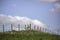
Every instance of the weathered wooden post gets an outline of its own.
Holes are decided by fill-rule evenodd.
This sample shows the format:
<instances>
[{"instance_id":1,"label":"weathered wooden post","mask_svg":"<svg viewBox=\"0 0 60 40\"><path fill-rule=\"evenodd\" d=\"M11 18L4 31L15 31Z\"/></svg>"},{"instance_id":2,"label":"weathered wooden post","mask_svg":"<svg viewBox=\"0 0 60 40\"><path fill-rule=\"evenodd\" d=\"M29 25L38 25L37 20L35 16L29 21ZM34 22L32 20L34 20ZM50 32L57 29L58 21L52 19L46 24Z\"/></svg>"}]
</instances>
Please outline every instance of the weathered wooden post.
<instances>
[{"instance_id":1,"label":"weathered wooden post","mask_svg":"<svg viewBox=\"0 0 60 40\"><path fill-rule=\"evenodd\" d=\"M31 23L30 25L30 31L31 29Z\"/></svg>"},{"instance_id":2,"label":"weathered wooden post","mask_svg":"<svg viewBox=\"0 0 60 40\"><path fill-rule=\"evenodd\" d=\"M60 30L59 28L57 31L58 35L60 31Z\"/></svg>"},{"instance_id":3,"label":"weathered wooden post","mask_svg":"<svg viewBox=\"0 0 60 40\"><path fill-rule=\"evenodd\" d=\"M25 26L25 31L26 29L26 24Z\"/></svg>"},{"instance_id":4,"label":"weathered wooden post","mask_svg":"<svg viewBox=\"0 0 60 40\"><path fill-rule=\"evenodd\" d=\"M39 30L39 27L37 27L37 30Z\"/></svg>"},{"instance_id":5,"label":"weathered wooden post","mask_svg":"<svg viewBox=\"0 0 60 40\"><path fill-rule=\"evenodd\" d=\"M11 23L11 32L13 29L13 25Z\"/></svg>"},{"instance_id":6,"label":"weathered wooden post","mask_svg":"<svg viewBox=\"0 0 60 40\"><path fill-rule=\"evenodd\" d=\"M3 25L3 33L4 31L4 23Z\"/></svg>"},{"instance_id":7,"label":"weathered wooden post","mask_svg":"<svg viewBox=\"0 0 60 40\"><path fill-rule=\"evenodd\" d=\"M27 30L30 30L30 28L28 24L27 26Z\"/></svg>"},{"instance_id":8,"label":"weathered wooden post","mask_svg":"<svg viewBox=\"0 0 60 40\"><path fill-rule=\"evenodd\" d=\"M46 29L45 27L45 31L46 33Z\"/></svg>"},{"instance_id":9,"label":"weathered wooden post","mask_svg":"<svg viewBox=\"0 0 60 40\"><path fill-rule=\"evenodd\" d=\"M18 31L20 31L20 24L18 24Z\"/></svg>"},{"instance_id":10,"label":"weathered wooden post","mask_svg":"<svg viewBox=\"0 0 60 40\"><path fill-rule=\"evenodd\" d=\"M31 24L27 25L26 29L29 30L31 30Z\"/></svg>"},{"instance_id":11,"label":"weathered wooden post","mask_svg":"<svg viewBox=\"0 0 60 40\"><path fill-rule=\"evenodd\" d=\"M41 32L41 28L40 26L40 30Z\"/></svg>"},{"instance_id":12,"label":"weathered wooden post","mask_svg":"<svg viewBox=\"0 0 60 40\"><path fill-rule=\"evenodd\" d=\"M34 31L36 27L37 26L34 26Z\"/></svg>"},{"instance_id":13,"label":"weathered wooden post","mask_svg":"<svg viewBox=\"0 0 60 40\"><path fill-rule=\"evenodd\" d=\"M34 26L34 30L36 30L36 26Z\"/></svg>"}]
</instances>

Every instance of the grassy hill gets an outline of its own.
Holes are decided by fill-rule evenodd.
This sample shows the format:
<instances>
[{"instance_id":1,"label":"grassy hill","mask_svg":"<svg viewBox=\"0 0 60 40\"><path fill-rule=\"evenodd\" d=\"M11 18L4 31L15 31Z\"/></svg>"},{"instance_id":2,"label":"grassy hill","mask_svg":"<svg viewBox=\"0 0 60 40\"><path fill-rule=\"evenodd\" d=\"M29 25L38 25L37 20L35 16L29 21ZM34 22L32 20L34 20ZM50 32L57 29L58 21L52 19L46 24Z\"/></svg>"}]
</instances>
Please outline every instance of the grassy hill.
<instances>
[{"instance_id":1,"label":"grassy hill","mask_svg":"<svg viewBox=\"0 0 60 40\"><path fill-rule=\"evenodd\" d=\"M60 40L60 35L57 35L45 33L43 32L30 30L31 31L17 31L19 32L15 31L9 32L11 31L3 33L0 32L0 40Z\"/></svg>"}]
</instances>

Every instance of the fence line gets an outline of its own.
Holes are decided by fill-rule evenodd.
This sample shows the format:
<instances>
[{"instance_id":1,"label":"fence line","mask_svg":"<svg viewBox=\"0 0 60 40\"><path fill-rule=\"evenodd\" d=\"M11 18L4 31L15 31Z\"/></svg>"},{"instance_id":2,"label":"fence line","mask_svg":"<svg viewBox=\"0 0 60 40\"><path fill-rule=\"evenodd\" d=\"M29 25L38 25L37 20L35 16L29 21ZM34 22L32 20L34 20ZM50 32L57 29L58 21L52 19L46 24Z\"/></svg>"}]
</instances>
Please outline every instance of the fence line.
<instances>
[{"instance_id":1,"label":"fence line","mask_svg":"<svg viewBox=\"0 0 60 40\"><path fill-rule=\"evenodd\" d=\"M30 24L29 25L24 25L24 28L25 30L37 30L37 31L44 31L44 32L47 32L48 31L49 33L52 32L51 30L44 28L36 26L34 25L32 29L32 25ZM8 30L6 29L8 31L12 30L11 31L14 30L14 25L13 24L10 24L10 30ZM2 30L3 30L3 32L5 32L5 28L6 27L5 24L2 24ZM21 30L21 25L19 24L17 25L17 28L18 30L17 31L20 31ZM0 26L1 27L1 26ZM1 29L1 28L0 29Z\"/></svg>"}]
</instances>

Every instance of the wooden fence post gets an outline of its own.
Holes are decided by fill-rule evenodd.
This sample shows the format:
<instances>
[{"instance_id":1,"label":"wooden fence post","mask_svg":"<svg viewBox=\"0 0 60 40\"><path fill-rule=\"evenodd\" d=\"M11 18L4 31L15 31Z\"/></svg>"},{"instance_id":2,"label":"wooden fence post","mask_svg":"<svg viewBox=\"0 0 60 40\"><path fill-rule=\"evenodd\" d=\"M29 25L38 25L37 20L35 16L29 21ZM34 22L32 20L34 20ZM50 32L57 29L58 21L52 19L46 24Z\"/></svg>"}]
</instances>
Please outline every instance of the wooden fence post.
<instances>
[{"instance_id":1,"label":"wooden fence post","mask_svg":"<svg viewBox=\"0 0 60 40\"><path fill-rule=\"evenodd\" d=\"M3 33L4 31L4 23L3 25Z\"/></svg>"},{"instance_id":2,"label":"wooden fence post","mask_svg":"<svg viewBox=\"0 0 60 40\"><path fill-rule=\"evenodd\" d=\"M18 31L20 31L20 24L18 24Z\"/></svg>"},{"instance_id":3,"label":"wooden fence post","mask_svg":"<svg viewBox=\"0 0 60 40\"><path fill-rule=\"evenodd\" d=\"M26 24L25 26L25 31L26 29Z\"/></svg>"},{"instance_id":4,"label":"wooden fence post","mask_svg":"<svg viewBox=\"0 0 60 40\"><path fill-rule=\"evenodd\" d=\"M34 25L34 30L37 30L35 28L37 27L35 26Z\"/></svg>"},{"instance_id":5,"label":"wooden fence post","mask_svg":"<svg viewBox=\"0 0 60 40\"><path fill-rule=\"evenodd\" d=\"M30 25L30 31L31 29L31 23Z\"/></svg>"},{"instance_id":6,"label":"wooden fence post","mask_svg":"<svg viewBox=\"0 0 60 40\"><path fill-rule=\"evenodd\" d=\"M40 30L41 32L41 28L40 26Z\"/></svg>"},{"instance_id":7,"label":"wooden fence post","mask_svg":"<svg viewBox=\"0 0 60 40\"><path fill-rule=\"evenodd\" d=\"M13 25L11 23L11 32L13 29Z\"/></svg>"},{"instance_id":8,"label":"wooden fence post","mask_svg":"<svg viewBox=\"0 0 60 40\"><path fill-rule=\"evenodd\" d=\"M39 30L39 27L37 27L37 30Z\"/></svg>"}]
</instances>

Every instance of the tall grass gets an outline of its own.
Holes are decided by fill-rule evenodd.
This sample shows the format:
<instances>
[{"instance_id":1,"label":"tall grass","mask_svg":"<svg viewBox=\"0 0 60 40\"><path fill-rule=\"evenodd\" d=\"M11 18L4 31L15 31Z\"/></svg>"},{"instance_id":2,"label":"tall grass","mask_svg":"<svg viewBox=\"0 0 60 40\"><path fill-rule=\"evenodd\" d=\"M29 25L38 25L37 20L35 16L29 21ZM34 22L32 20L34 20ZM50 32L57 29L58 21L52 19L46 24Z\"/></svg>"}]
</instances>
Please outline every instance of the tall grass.
<instances>
[{"instance_id":1,"label":"tall grass","mask_svg":"<svg viewBox=\"0 0 60 40\"><path fill-rule=\"evenodd\" d=\"M31 30L27 30L25 31L12 31L1 33L0 34L0 40L60 40L60 35L49 34L47 33L36 31Z\"/></svg>"}]
</instances>

